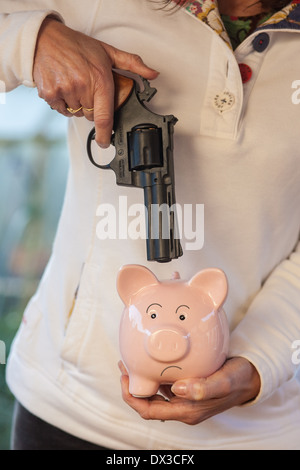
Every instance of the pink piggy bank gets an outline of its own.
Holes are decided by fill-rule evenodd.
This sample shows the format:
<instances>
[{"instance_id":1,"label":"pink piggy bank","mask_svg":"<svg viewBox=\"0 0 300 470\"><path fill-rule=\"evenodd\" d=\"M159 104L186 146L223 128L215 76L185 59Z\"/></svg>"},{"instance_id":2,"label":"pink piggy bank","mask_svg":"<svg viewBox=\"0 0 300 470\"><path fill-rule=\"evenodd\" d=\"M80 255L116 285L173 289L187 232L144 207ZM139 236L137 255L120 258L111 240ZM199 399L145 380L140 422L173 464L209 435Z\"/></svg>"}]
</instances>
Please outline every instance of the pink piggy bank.
<instances>
[{"instance_id":1,"label":"pink piggy bank","mask_svg":"<svg viewBox=\"0 0 300 470\"><path fill-rule=\"evenodd\" d=\"M225 312L222 307L227 296L228 286L225 274L220 269L208 269L200 271L188 282L180 280L178 275L171 280L160 282L152 272L145 267L137 265L127 265L120 269L117 281L118 292L125 305L120 325L120 352L129 376L129 390L132 395L139 397L148 397L156 394L161 384L171 384L180 379L208 377L223 365L228 354L229 338L229 329Z\"/></svg>"}]
</instances>

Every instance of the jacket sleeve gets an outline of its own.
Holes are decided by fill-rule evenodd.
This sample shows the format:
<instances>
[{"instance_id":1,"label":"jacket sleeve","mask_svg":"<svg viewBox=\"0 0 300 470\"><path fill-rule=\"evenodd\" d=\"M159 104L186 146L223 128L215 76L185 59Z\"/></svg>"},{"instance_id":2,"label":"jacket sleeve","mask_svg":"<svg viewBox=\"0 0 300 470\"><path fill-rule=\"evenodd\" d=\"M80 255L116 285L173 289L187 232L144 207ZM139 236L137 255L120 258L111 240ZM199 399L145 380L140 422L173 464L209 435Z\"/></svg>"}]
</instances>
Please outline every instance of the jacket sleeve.
<instances>
[{"instance_id":1,"label":"jacket sleeve","mask_svg":"<svg viewBox=\"0 0 300 470\"><path fill-rule=\"evenodd\" d=\"M261 378L261 389L259 395L250 404L261 402L272 395L274 391L284 383L294 377L297 372L297 361L293 360L295 356L294 344L300 340L300 242L295 250L288 259L279 264L266 281L258 295L256 296L244 318L231 335L230 357L239 356L245 357L257 368Z\"/></svg>"},{"instance_id":2,"label":"jacket sleeve","mask_svg":"<svg viewBox=\"0 0 300 470\"><path fill-rule=\"evenodd\" d=\"M57 12L50 10L17 11L10 13L3 12L3 7L0 6L0 71L1 89L5 88L5 91L9 91L21 84L31 87L35 86L33 80L33 64L37 37L42 23L47 16L53 15L62 21L61 17Z\"/></svg>"}]
</instances>

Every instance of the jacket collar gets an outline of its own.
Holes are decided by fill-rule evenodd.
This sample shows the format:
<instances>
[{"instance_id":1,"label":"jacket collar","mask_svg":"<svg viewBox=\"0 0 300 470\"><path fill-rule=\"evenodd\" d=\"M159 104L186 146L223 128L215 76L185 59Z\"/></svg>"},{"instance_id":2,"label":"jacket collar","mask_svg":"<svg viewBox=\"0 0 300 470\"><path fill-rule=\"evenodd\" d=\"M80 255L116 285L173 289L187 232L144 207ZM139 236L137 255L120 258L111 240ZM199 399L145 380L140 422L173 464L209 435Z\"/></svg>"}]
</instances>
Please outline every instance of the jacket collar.
<instances>
[{"instance_id":1,"label":"jacket collar","mask_svg":"<svg viewBox=\"0 0 300 470\"><path fill-rule=\"evenodd\" d=\"M217 5L217 0L195 0L189 2L185 8L186 12L210 26L231 48L231 43L220 16ZM257 28L257 31L262 29L277 30L300 30L300 0L293 0L285 8L271 16L268 20Z\"/></svg>"}]
</instances>

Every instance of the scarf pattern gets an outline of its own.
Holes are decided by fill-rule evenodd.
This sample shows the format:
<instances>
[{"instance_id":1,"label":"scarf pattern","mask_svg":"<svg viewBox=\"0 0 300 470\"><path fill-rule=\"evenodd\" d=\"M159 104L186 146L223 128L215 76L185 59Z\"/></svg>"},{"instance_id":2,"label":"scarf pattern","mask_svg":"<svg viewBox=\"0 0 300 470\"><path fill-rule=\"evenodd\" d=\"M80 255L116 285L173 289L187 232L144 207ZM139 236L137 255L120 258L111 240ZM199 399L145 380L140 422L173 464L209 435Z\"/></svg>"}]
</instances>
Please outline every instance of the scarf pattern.
<instances>
[{"instance_id":1,"label":"scarf pattern","mask_svg":"<svg viewBox=\"0 0 300 470\"><path fill-rule=\"evenodd\" d=\"M225 42L231 49L232 47L231 42L223 23L217 7L217 0L194 0L189 2L185 8L186 12L191 15L202 21L212 28ZM285 7L272 15L263 23L259 25L259 29L267 27L274 29L284 29L289 28L296 29L300 29L300 0L293 0Z\"/></svg>"}]
</instances>

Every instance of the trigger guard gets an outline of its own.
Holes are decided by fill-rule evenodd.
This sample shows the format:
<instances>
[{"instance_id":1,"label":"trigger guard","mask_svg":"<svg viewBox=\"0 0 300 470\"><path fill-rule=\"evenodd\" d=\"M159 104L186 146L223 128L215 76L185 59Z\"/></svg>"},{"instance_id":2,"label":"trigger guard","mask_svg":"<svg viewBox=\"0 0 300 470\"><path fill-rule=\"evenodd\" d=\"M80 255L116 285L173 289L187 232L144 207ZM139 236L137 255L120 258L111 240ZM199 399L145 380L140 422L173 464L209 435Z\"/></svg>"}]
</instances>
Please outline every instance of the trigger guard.
<instances>
[{"instance_id":1,"label":"trigger guard","mask_svg":"<svg viewBox=\"0 0 300 470\"><path fill-rule=\"evenodd\" d=\"M110 169L111 167L111 163L103 165L99 164L95 161L93 156L92 153L91 145L92 143L95 139L95 128L93 128L90 132L87 141L87 152L89 159L94 166L101 169Z\"/></svg>"}]
</instances>

